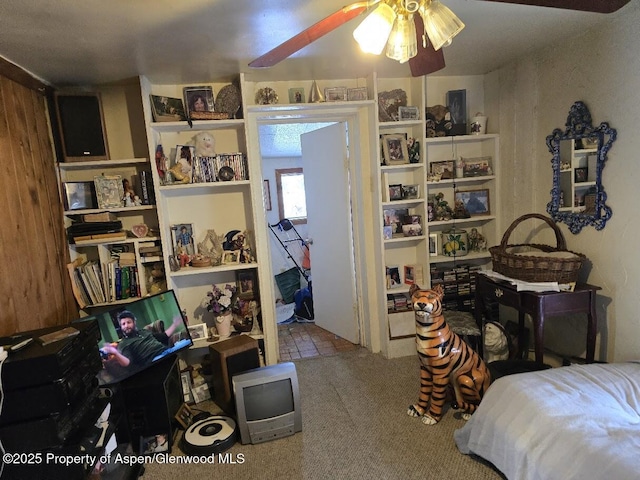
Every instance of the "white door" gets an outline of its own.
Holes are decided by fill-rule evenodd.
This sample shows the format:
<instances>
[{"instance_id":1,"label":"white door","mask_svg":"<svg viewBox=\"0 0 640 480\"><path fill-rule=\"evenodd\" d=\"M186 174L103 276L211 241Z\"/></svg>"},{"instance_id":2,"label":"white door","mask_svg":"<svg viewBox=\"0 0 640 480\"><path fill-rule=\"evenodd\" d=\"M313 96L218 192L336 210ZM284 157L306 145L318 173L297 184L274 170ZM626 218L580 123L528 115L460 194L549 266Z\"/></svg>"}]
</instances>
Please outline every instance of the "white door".
<instances>
[{"instance_id":1,"label":"white door","mask_svg":"<svg viewBox=\"0 0 640 480\"><path fill-rule=\"evenodd\" d=\"M359 343L358 315L355 280L355 267L350 194L346 127L346 123L339 123L301 135L302 161L307 202L307 221L308 235L312 242L310 249L312 289L315 323L319 326L355 344Z\"/></svg>"}]
</instances>

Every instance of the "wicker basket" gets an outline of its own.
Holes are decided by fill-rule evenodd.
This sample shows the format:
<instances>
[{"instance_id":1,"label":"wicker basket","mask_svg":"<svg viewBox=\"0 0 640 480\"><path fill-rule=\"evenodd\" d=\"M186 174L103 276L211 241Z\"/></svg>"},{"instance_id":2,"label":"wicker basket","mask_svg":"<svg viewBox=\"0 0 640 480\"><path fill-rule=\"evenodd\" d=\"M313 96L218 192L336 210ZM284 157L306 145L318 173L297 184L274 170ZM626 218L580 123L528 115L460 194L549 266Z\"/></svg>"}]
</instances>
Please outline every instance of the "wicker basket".
<instances>
[{"instance_id":1,"label":"wicker basket","mask_svg":"<svg viewBox=\"0 0 640 480\"><path fill-rule=\"evenodd\" d=\"M519 280L531 282L557 282L563 284L577 281L578 274L583 262L586 258L585 255L567 250L565 240L561 231L551 219L543 215L533 213L524 215L516 219L505 232L499 245L490 248L494 271L503 275ZM531 218L536 218L542 220L555 231L557 247L537 244L526 244L508 245L508 239L514 229L522 222ZM526 249L549 253L554 252L566 252L567 256L559 257L520 253L516 254L515 251Z\"/></svg>"}]
</instances>

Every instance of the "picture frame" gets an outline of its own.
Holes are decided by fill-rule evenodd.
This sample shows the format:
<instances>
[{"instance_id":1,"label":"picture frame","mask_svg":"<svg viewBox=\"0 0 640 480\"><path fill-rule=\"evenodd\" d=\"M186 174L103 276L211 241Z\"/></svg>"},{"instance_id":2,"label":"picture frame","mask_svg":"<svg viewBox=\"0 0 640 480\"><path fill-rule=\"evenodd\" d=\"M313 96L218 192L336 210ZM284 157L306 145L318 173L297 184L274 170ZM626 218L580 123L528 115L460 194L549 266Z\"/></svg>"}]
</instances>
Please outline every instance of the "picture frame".
<instances>
[{"instance_id":1,"label":"picture frame","mask_svg":"<svg viewBox=\"0 0 640 480\"><path fill-rule=\"evenodd\" d=\"M420 196L420 185L418 184L412 184L408 185L402 185L402 190L403 198L411 200L412 199L418 199Z\"/></svg>"},{"instance_id":2,"label":"picture frame","mask_svg":"<svg viewBox=\"0 0 640 480\"><path fill-rule=\"evenodd\" d=\"M394 185L389 185L389 200L392 201L398 201L403 199L403 188L402 184L392 184Z\"/></svg>"},{"instance_id":3,"label":"picture frame","mask_svg":"<svg viewBox=\"0 0 640 480\"><path fill-rule=\"evenodd\" d=\"M152 455L156 453L169 452L170 448L170 441L169 436L166 432L158 434L149 436L141 436L140 439L139 449L139 453L145 455Z\"/></svg>"},{"instance_id":4,"label":"picture frame","mask_svg":"<svg viewBox=\"0 0 640 480\"><path fill-rule=\"evenodd\" d=\"M65 196L64 201L66 211L67 210L94 209L97 208L97 203L95 186L94 182L89 181L89 182L63 182L63 188Z\"/></svg>"},{"instance_id":5,"label":"picture frame","mask_svg":"<svg viewBox=\"0 0 640 480\"><path fill-rule=\"evenodd\" d=\"M484 215L490 215L490 193L489 189L476 189L478 190L458 191L455 192L455 201L461 201L464 205L466 209L471 216Z\"/></svg>"},{"instance_id":6,"label":"picture frame","mask_svg":"<svg viewBox=\"0 0 640 480\"><path fill-rule=\"evenodd\" d=\"M449 131L449 135L465 135L466 133L467 118L466 105L466 89L461 89L459 90L451 90L446 93L446 105L449 110L452 126L451 130Z\"/></svg>"},{"instance_id":7,"label":"picture frame","mask_svg":"<svg viewBox=\"0 0 640 480\"><path fill-rule=\"evenodd\" d=\"M418 107L414 106L398 106L398 116L400 121L407 120L419 120L420 116Z\"/></svg>"},{"instance_id":8,"label":"picture frame","mask_svg":"<svg viewBox=\"0 0 640 480\"><path fill-rule=\"evenodd\" d=\"M191 390L192 382L191 375L190 371L184 371L180 373L181 378L181 382L183 397L184 404L191 403L193 402L193 398Z\"/></svg>"},{"instance_id":9,"label":"picture frame","mask_svg":"<svg viewBox=\"0 0 640 480\"><path fill-rule=\"evenodd\" d=\"M188 260L196 254L195 233L193 224L189 223L184 223L180 224L170 225L173 251L173 256L181 266L185 266L184 263L188 263ZM185 259L184 256L190 257Z\"/></svg>"},{"instance_id":10,"label":"picture frame","mask_svg":"<svg viewBox=\"0 0 640 480\"><path fill-rule=\"evenodd\" d=\"M257 284L257 279L256 272L252 270L237 271L237 285L238 297L242 299L249 300L255 298L255 291Z\"/></svg>"},{"instance_id":11,"label":"picture frame","mask_svg":"<svg viewBox=\"0 0 640 480\"><path fill-rule=\"evenodd\" d=\"M408 215L408 208L399 209L393 208L383 209L383 222L385 226L393 226L393 233L402 233L402 228L403 220L404 216Z\"/></svg>"},{"instance_id":12,"label":"picture frame","mask_svg":"<svg viewBox=\"0 0 640 480\"><path fill-rule=\"evenodd\" d=\"M394 226L392 225L387 225L383 226L383 238L384 240L388 240L393 238Z\"/></svg>"},{"instance_id":13,"label":"picture frame","mask_svg":"<svg viewBox=\"0 0 640 480\"><path fill-rule=\"evenodd\" d=\"M268 179L264 179L266 180L263 180L263 193L264 199L263 199L266 211L270 211L272 210L272 206L270 188L270 183Z\"/></svg>"},{"instance_id":14,"label":"picture frame","mask_svg":"<svg viewBox=\"0 0 640 480\"><path fill-rule=\"evenodd\" d=\"M392 165L409 164L409 159L407 141L404 135L396 134L387 134L382 136L384 161L386 165Z\"/></svg>"},{"instance_id":15,"label":"picture frame","mask_svg":"<svg viewBox=\"0 0 640 480\"><path fill-rule=\"evenodd\" d=\"M409 224L402 224L402 230L404 237L412 237L423 236L423 231L421 223L411 223Z\"/></svg>"},{"instance_id":16,"label":"picture frame","mask_svg":"<svg viewBox=\"0 0 640 480\"><path fill-rule=\"evenodd\" d=\"M289 96L289 103L294 104L306 103L305 102L305 93L304 88L300 87L293 87L295 88L291 88L288 90Z\"/></svg>"},{"instance_id":17,"label":"picture frame","mask_svg":"<svg viewBox=\"0 0 640 480\"><path fill-rule=\"evenodd\" d=\"M98 208L103 209L118 208L123 206L123 202L124 190L121 175L111 175L107 176L103 175L94 177L94 184Z\"/></svg>"},{"instance_id":18,"label":"picture frame","mask_svg":"<svg viewBox=\"0 0 640 480\"><path fill-rule=\"evenodd\" d=\"M461 157L464 178L488 176L492 174L491 166L492 158L491 156L485 156L481 157L471 157L469 158Z\"/></svg>"},{"instance_id":19,"label":"picture frame","mask_svg":"<svg viewBox=\"0 0 640 480\"><path fill-rule=\"evenodd\" d=\"M186 117L185 111L182 99L163 96L150 95L153 121L158 122L185 121Z\"/></svg>"},{"instance_id":20,"label":"picture frame","mask_svg":"<svg viewBox=\"0 0 640 480\"><path fill-rule=\"evenodd\" d=\"M430 163L430 173L433 175L439 175L440 179L453 179L455 175L455 160L451 159L453 160L435 161Z\"/></svg>"},{"instance_id":21,"label":"picture frame","mask_svg":"<svg viewBox=\"0 0 640 480\"><path fill-rule=\"evenodd\" d=\"M440 251L440 236L439 234L431 233L433 234L429 234L429 256L433 257L438 256L438 252Z\"/></svg>"},{"instance_id":22,"label":"picture frame","mask_svg":"<svg viewBox=\"0 0 640 480\"><path fill-rule=\"evenodd\" d=\"M182 428L186 430L191 424L193 420L194 412L191 408L187 403L183 403L176 413L175 417L176 421L180 424ZM184 372L180 375L189 375L189 372Z\"/></svg>"},{"instance_id":23,"label":"picture frame","mask_svg":"<svg viewBox=\"0 0 640 480\"><path fill-rule=\"evenodd\" d=\"M189 86L183 88L184 102L185 110L187 118L191 118L193 112L215 112L215 101L213 89L211 86Z\"/></svg>"},{"instance_id":24,"label":"picture frame","mask_svg":"<svg viewBox=\"0 0 640 480\"><path fill-rule=\"evenodd\" d=\"M325 97L325 102L343 101L347 101L347 91L346 87L328 87L324 89Z\"/></svg>"},{"instance_id":25,"label":"picture frame","mask_svg":"<svg viewBox=\"0 0 640 480\"><path fill-rule=\"evenodd\" d=\"M240 263L240 250L226 250L223 252L222 263L225 264L236 264Z\"/></svg>"},{"instance_id":26,"label":"picture frame","mask_svg":"<svg viewBox=\"0 0 640 480\"><path fill-rule=\"evenodd\" d=\"M400 273L400 269L399 266L386 266L386 273L387 289L401 288L403 284Z\"/></svg>"},{"instance_id":27,"label":"picture frame","mask_svg":"<svg viewBox=\"0 0 640 480\"><path fill-rule=\"evenodd\" d=\"M577 183L582 183L587 181L588 179L588 167L578 167L574 169L574 182Z\"/></svg>"},{"instance_id":28,"label":"picture frame","mask_svg":"<svg viewBox=\"0 0 640 480\"><path fill-rule=\"evenodd\" d=\"M368 100L368 91L367 87L358 87L354 88L347 88L347 101L363 101Z\"/></svg>"},{"instance_id":29,"label":"picture frame","mask_svg":"<svg viewBox=\"0 0 640 480\"><path fill-rule=\"evenodd\" d=\"M199 323L201 324L189 325L188 324L187 328L192 339L193 340L204 339L208 338L208 331L206 323Z\"/></svg>"}]
</instances>

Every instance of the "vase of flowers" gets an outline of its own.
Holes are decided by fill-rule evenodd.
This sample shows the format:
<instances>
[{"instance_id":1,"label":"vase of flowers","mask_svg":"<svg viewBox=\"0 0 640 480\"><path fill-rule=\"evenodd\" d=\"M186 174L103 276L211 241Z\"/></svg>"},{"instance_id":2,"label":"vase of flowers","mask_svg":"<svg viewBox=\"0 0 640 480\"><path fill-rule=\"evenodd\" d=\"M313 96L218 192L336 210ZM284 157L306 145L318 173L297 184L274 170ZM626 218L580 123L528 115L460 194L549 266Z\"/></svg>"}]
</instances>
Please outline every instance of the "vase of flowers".
<instances>
[{"instance_id":1,"label":"vase of flowers","mask_svg":"<svg viewBox=\"0 0 640 480\"><path fill-rule=\"evenodd\" d=\"M232 312L234 307L237 302L237 288L235 285L227 284L222 288L214 284L211 291L207 292L207 296L205 300L205 305L206 309L214 314L216 323L216 328L220 337L225 338L230 336L232 317Z\"/></svg>"}]
</instances>

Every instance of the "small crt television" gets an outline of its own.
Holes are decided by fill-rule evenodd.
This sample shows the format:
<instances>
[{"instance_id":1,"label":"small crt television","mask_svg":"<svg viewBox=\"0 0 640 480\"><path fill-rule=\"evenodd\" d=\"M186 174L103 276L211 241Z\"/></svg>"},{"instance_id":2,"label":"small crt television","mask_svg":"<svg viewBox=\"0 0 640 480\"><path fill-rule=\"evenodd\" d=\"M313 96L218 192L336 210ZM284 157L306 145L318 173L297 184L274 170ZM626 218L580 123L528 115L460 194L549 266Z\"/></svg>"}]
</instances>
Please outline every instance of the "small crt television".
<instances>
[{"instance_id":1,"label":"small crt television","mask_svg":"<svg viewBox=\"0 0 640 480\"><path fill-rule=\"evenodd\" d=\"M295 366L292 362L288 362L245 371L233 376L232 381L236 408L237 422L242 444L256 444L292 435L302 430L302 418L298 380Z\"/></svg>"}]
</instances>

